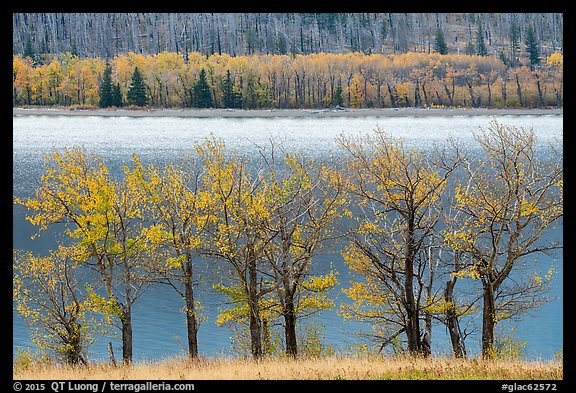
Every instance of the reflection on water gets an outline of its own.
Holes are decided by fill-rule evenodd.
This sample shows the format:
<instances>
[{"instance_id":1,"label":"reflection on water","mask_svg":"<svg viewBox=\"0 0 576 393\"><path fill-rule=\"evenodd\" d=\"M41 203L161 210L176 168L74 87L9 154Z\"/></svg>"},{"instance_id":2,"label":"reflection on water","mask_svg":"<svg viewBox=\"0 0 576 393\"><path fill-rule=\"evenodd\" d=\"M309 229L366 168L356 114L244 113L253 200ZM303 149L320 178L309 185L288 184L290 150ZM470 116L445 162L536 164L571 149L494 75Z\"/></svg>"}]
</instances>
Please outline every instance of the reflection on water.
<instances>
[{"instance_id":1,"label":"reflection on water","mask_svg":"<svg viewBox=\"0 0 576 393\"><path fill-rule=\"evenodd\" d=\"M334 138L341 133L364 133L379 128L404 139L406 143L417 148L426 148L436 144L443 144L448 136L456 137L467 145L473 146L473 133L488 126L492 119L504 124L534 129L540 143L562 144L563 120L562 115L530 116L385 117L273 118L158 118L34 116L13 116L13 192L15 196L25 197L31 194L42 170L42 156L52 150L79 145L102 156L113 172L120 173L121 165L128 162L132 153L138 153L144 162L151 161L164 162L190 150L195 143L212 134L223 139L229 147L249 155L268 142L269 138L282 142L284 149L304 152L309 155L327 157L338 154ZM186 347L185 319L181 312L182 302L173 289L161 286L150 288L134 306L134 360L163 358L183 353ZM562 255L557 261L558 274L552 295L559 298L537 310L534 317L525 318L519 325L519 337L527 342L527 354L534 357L551 358L562 346ZM231 333L227 328L214 325L221 299L209 288L200 288L200 300L203 305L205 319L199 331L199 346L201 354L215 356L229 352ZM29 240L35 230L24 218L24 209L16 206L13 210L13 247L44 253L53 246L58 235L57 231L48 232L34 241ZM359 326L341 319L334 310L321 313L314 321L325 326L323 334L328 343L343 349L355 342L353 332ZM318 257L317 264L326 268L331 262L340 273L339 279L341 287L347 287L350 277L338 252L331 252ZM14 329L13 348L31 346L28 330L15 311L12 325ZM441 352L449 352L449 342L441 325L434 330L434 350ZM91 348L93 358L105 358L107 354L107 342L112 340L119 349L119 342L101 336ZM347 298L337 289L333 294L337 305ZM479 349L478 337L467 341L471 351ZM206 275L210 275L210 269L203 269ZM542 262L550 262L544 256Z\"/></svg>"}]
</instances>

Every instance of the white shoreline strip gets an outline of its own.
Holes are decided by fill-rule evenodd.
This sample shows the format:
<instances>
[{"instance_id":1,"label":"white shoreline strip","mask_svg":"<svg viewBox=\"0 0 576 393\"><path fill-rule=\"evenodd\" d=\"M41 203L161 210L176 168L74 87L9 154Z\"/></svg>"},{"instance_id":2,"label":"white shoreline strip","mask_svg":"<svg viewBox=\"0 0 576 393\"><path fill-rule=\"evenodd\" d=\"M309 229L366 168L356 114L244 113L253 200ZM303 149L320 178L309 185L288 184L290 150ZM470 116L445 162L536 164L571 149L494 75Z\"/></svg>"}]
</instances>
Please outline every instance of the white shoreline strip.
<instances>
[{"instance_id":1,"label":"white shoreline strip","mask_svg":"<svg viewBox=\"0 0 576 393\"><path fill-rule=\"evenodd\" d=\"M448 108L444 109L402 108L356 109L301 109L253 110L231 109L140 109L133 110L119 109L69 109L42 107L36 108L13 108L13 116L98 116L121 117L178 117L201 118L212 118L225 117L229 118L260 117L364 117L372 116L379 117L399 117L404 116L408 117L443 116L491 116L514 115L563 115L563 108L538 109L507 109L485 108Z\"/></svg>"}]
</instances>

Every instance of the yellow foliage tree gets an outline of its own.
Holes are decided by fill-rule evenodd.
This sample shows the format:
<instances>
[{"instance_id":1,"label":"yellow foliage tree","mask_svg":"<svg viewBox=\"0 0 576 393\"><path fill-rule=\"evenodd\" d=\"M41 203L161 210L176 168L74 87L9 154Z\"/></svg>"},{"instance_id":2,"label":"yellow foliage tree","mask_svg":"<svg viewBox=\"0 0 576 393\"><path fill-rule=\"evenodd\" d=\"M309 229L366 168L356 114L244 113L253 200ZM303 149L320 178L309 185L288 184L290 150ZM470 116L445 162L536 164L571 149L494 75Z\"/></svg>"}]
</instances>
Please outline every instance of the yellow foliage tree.
<instances>
[{"instance_id":1,"label":"yellow foliage tree","mask_svg":"<svg viewBox=\"0 0 576 393\"><path fill-rule=\"evenodd\" d=\"M83 261L82 252L73 247L60 246L57 250L53 251L47 256L35 256L31 253L15 250L13 262L13 297L18 311L32 328L33 335L32 340L40 348L54 353L68 365L87 364L85 356L95 330L95 325L87 305L88 295L83 286L83 278L79 266Z\"/></svg>"},{"instance_id":2,"label":"yellow foliage tree","mask_svg":"<svg viewBox=\"0 0 576 393\"><path fill-rule=\"evenodd\" d=\"M423 255L433 244L436 225L440 218L441 197L446 185L447 179L459 163L459 155L450 160L434 151L416 151L405 146L403 141L377 129L372 135L357 137L342 135L338 138L338 144L345 154L346 187L351 199L356 206L354 227L348 232L349 244L342 254L350 269L361 276L362 280L352 283L352 287L344 292L354 301L351 306L343 305L343 315L347 318L353 318L372 323L375 330L370 336L383 347L397 339L402 333L406 336L408 353L430 355L431 321L429 316L425 319L428 336L423 338L421 322L426 306L425 299L432 299L433 277L429 260Z\"/></svg>"},{"instance_id":3,"label":"yellow foliage tree","mask_svg":"<svg viewBox=\"0 0 576 393\"><path fill-rule=\"evenodd\" d=\"M533 131L503 125L493 121L489 128L475 136L485 156L475 164L466 166L466 179L455 184L456 214L444 236L445 241L455 250L463 255L465 261L458 275L481 281L482 288L482 357L491 357L494 340L494 327L499 322L519 315L540 305L546 300L543 295L549 286L551 274L546 274L544 279L538 275L530 275L523 281L517 273L530 264L529 258L538 253L548 253L561 247L561 242L543 239L543 235L561 219L563 214L563 168L560 153L552 150L552 160L538 159L535 135Z\"/></svg>"},{"instance_id":4,"label":"yellow foliage tree","mask_svg":"<svg viewBox=\"0 0 576 393\"><path fill-rule=\"evenodd\" d=\"M100 311L115 320L119 321L121 325L124 363L132 362L132 305L148 284L146 264L148 259L146 254L150 251L150 245L147 241L142 226L142 216L136 193L129 184L117 182L110 177L108 168L99 156L76 147L45 156L45 169L33 196L25 200L15 198L14 202L28 208L31 212L26 219L43 230L56 223L64 223L66 227L65 233L78 246L78 253L83 253L83 262L97 272L105 293L91 292L91 300L95 311ZM112 307L97 308L103 304L108 304Z\"/></svg>"}]
</instances>

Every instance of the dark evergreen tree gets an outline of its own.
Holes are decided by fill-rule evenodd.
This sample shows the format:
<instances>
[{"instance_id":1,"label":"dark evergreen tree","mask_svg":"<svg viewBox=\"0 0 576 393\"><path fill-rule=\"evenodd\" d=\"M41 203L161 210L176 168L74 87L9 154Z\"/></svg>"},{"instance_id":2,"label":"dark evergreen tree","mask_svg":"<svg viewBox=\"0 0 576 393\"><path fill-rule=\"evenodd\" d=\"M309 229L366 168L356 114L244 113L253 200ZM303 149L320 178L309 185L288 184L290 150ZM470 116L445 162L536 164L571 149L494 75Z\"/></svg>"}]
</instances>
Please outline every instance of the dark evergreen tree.
<instances>
[{"instance_id":1,"label":"dark evergreen tree","mask_svg":"<svg viewBox=\"0 0 576 393\"><path fill-rule=\"evenodd\" d=\"M32 46L30 35L28 35L26 42L25 48L24 49L23 56L24 58L29 57L32 59L34 59L35 55L35 53Z\"/></svg>"},{"instance_id":2,"label":"dark evergreen tree","mask_svg":"<svg viewBox=\"0 0 576 393\"><path fill-rule=\"evenodd\" d=\"M242 102L241 94L234 90L234 84L229 70L227 70L226 77L222 83L221 87L223 95L223 106L226 108L241 108Z\"/></svg>"},{"instance_id":3,"label":"dark evergreen tree","mask_svg":"<svg viewBox=\"0 0 576 393\"><path fill-rule=\"evenodd\" d=\"M503 53L505 52L500 52L500 53L499 57L502 62L503 62L506 67L508 67L508 61L505 54Z\"/></svg>"},{"instance_id":4,"label":"dark evergreen tree","mask_svg":"<svg viewBox=\"0 0 576 393\"><path fill-rule=\"evenodd\" d=\"M518 62L518 54L520 47L520 33L519 28L515 20L512 20L511 24L510 39L511 51L510 66L515 67Z\"/></svg>"},{"instance_id":5,"label":"dark evergreen tree","mask_svg":"<svg viewBox=\"0 0 576 393\"><path fill-rule=\"evenodd\" d=\"M112 72L111 65L107 62L104 70L102 80L100 84L99 91L99 106L103 108L112 106L112 92L113 86L112 88L111 74Z\"/></svg>"},{"instance_id":6,"label":"dark evergreen tree","mask_svg":"<svg viewBox=\"0 0 576 393\"><path fill-rule=\"evenodd\" d=\"M277 43L277 51L276 49L277 54L286 54L287 52L287 45L286 40L283 34L283 33L280 32L278 36Z\"/></svg>"},{"instance_id":7,"label":"dark evergreen tree","mask_svg":"<svg viewBox=\"0 0 576 393\"><path fill-rule=\"evenodd\" d=\"M334 91L332 99L332 106L337 107L341 107L343 106L342 87L340 79Z\"/></svg>"},{"instance_id":8,"label":"dark evergreen tree","mask_svg":"<svg viewBox=\"0 0 576 393\"><path fill-rule=\"evenodd\" d=\"M112 95L112 105L116 107L122 107L123 105L123 100L119 83L116 83L113 88Z\"/></svg>"},{"instance_id":9,"label":"dark evergreen tree","mask_svg":"<svg viewBox=\"0 0 576 393\"><path fill-rule=\"evenodd\" d=\"M473 43L469 41L466 44L465 48L464 50L466 55L472 55L476 54L476 50Z\"/></svg>"},{"instance_id":10,"label":"dark evergreen tree","mask_svg":"<svg viewBox=\"0 0 576 393\"><path fill-rule=\"evenodd\" d=\"M527 29L526 34L525 42L526 48L530 61L531 67L533 68L540 63L540 51L538 43L534 26L532 25Z\"/></svg>"},{"instance_id":11,"label":"dark evergreen tree","mask_svg":"<svg viewBox=\"0 0 576 393\"><path fill-rule=\"evenodd\" d=\"M132 81L127 93L127 102L129 105L140 106L144 106L148 104L148 98L146 92L146 87L144 83L143 78L137 66L132 76Z\"/></svg>"},{"instance_id":12,"label":"dark evergreen tree","mask_svg":"<svg viewBox=\"0 0 576 393\"><path fill-rule=\"evenodd\" d=\"M435 51L439 53L440 54L444 55L448 53L448 48L444 38L444 35L441 28L438 27L436 33L435 37L434 46Z\"/></svg>"},{"instance_id":13,"label":"dark evergreen tree","mask_svg":"<svg viewBox=\"0 0 576 393\"><path fill-rule=\"evenodd\" d=\"M388 26L386 22L386 20L382 20L382 22L380 32L380 37L383 41L388 35Z\"/></svg>"},{"instance_id":14,"label":"dark evergreen tree","mask_svg":"<svg viewBox=\"0 0 576 393\"><path fill-rule=\"evenodd\" d=\"M255 79L252 75L247 78L246 84L245 95L243 101L243 108L248 109L253 109L257 107L258 101L258 97L256 92Z\"/></svg>"},{"instance_id":15,"label":"dark evergreen tree","mask_svg":"<svg viewBox=\"0 0 576 393\"><path fill-rule=\"evenodd\" d=\"M480 55L481 56L487 56L488 53L487 50L484 39L484 33L481 25L479 23L478 28L476 35L476 54Z\"/></svg>"},{"instance_id":16,"label":"dark evergreen tree","mask_svg":"<svg viewBox=\"0 0 576 393\"><path fill-rule=\"evenodd\" d=\"M203 67L200 71L198 80L194 87L195 106L199 108L209 108L213 106L212 101L212 96L211 91L206 79L206 73Z\"/></svg>"}]
</instances>

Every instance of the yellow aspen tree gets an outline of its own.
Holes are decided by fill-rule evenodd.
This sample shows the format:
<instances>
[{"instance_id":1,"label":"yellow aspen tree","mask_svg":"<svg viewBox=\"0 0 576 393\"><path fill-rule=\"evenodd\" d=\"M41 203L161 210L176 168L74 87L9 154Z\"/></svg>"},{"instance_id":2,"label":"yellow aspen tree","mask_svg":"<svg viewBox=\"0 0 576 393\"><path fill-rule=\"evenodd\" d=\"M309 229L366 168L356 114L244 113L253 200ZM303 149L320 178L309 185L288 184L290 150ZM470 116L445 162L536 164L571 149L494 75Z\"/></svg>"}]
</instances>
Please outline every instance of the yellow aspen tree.
<instances>
[{"instance_id":1,"label":"yellow aspen tree","mask_svg":"<svg viewBox=\"0 0 576 393\"><path fill-rule=\"evenodd\" d=\"M544 295L552 277L550 269L542 276L534 272L534 257L540 253L550 253L562 247L561 239L544 238L545 234L561 220L563 215L563 167L560 152L550 148L551 159L539 158L534 131L500 124L493 120L490 126L475 136L484 154L477 162L466 165L466 178L455 185L455 208L458 212L457 221L451 224L444 237L454 250L461 252L466 259L464 268L460 270L459 276L479 280L482 286L482 357L489 358L494 357L494 332L496 324L506 319L517 317L537 307L547 300ZM522 277L518 273L530 265L532 274Z\"/></svg>"},{"instance_id":2,"label":"yellow aspen tree","mask_svg":"<svg viewBox=\"0 0 576 393\"><path fill-rule=\"evenodd\" d=\"M270 213L266 226L272 235L272 239L265 251L265 259L270 265L278 296L279 312L283 320L286 355L294 357L298 355L297 322L318 312L332 307L333 303L325 294L337 284L335 272L331 271L323 275L315 273L314 269L319 267L312 261L327 244L337 238L336 223L341 217L346 199L340 174L330 170L327 166L319 164L298 154L286 153L283 164L275 163L273 159L267 160L268 176L266 187Z\"/></svg>"},{"instance_id":3,"label":"yellow aspen tree","mask_svg":"<svg viewBox=\"0 0 576 393\"><path fill-rule=\"evenodd\" d=\"M111 320L119 322L119 327L122 333L123 359L126 364L132 362L132 307L148 283L145 266L149 249L142 226L142 217L134 191L127 185L112 179L108 168L101 158L77 147L50 154L45 157L45 168L33 196L25 200L15 199L15 203L23 205L31 212L25 219L43 230L56 223L65 223L65 233L85 254L85 264L97 273L103 294L93 289L90 294L90 301L96 311L100 311Z\"/></svg>"},{"instance_id":4,"label":"yellow aspen tree","mask_svg":"<svg viewBox=\"0 0 576 393\"><path fill-rule=\"evenodd\" d=\"M86 352L93 340L92 336L95 332L95 328L87 301L89 296L83 287L84 275L79 267L83 262L81 252L73 246L68 247L60 246L46 256L36 256L30 253L15 249L13 263L13 296L17 311L32 328L32 341L41 349L55 354L58 359L69 365L87 364Z\"/></svg>"},{"instance_id":5,"label":"yellow aspen tree","mask_svg":"<svg viewBox=\"0 0 576 393\"><path fill-rule=\"evenodd\" d=\"M345 154L346 187L352 203L357 206L353 226L348 232L349 244L343 254L344 258L351 270L359 274L363 280L352 283L352 287L345 291L353 301L352 307L344 305L343 314L346 318L353 318L372 323L375 329L371 337L380 343L381 349L402 335L406 336L408 352L412 355L430 355L431 328L429 319L425 320L428 337L423 334L421 322L429 293L433 284L430 274L430 263L424 252L433 245L436 226L440 218L441 199L448 178L459 163L459 158L448 159L435 150L428 151L409 148L399 139L394 138L380 129L372 134L361 137L339 135L338 144Z\"/></svg>"},{"instance_id":6,"label":"yellow aspen tree","mask_svg":"<svg viewBox=\"0 0 576 393\"><path fill-rule=\"evenodd\" d=\"M206 239L203 252L206 255L224 263L231 269L234 286L239 286L243 292L243 296L247 299L249 322L251 353L256 360L264 355L262 344L262 321L260 313L260 300L273 289L268 287L261 271L263 264L263 252L270 242L269 233L263 230L264 224L268 218L269 212L266 207L266 197L259 178L250 173L246 159L226 150L224 142L213 137L208 139L196 149L205 171L204 177L207 191L211 196L215 211L214 222L206 230Z\"/></svg>"},{"instance_id":7,"label":"yellow aspen tree","mask_svg":"<svg viewBox=\"0 0 576 393\"><path fill-rule=\"evenodd\" d=\"M194 287L198 282L198 274L195 270L195 264L198 259L203 240L202 235L205 228L211 224L213 214L211 194L204 189L201 182L201 170L197 168L193 159L185 159L167 164L160 168L152 164L145 166L137 155L133 155L131 166L126 169L126 180L136 192L140 209L150 223L145 232L149 242L153 243L156 256L151 266L152 273L155 278L173 288L185 302L184 311L186 316L188 347L189 356L193 358L198 357L198 331L201 319L199 313L200 305L194 294Z\"/></svg>"},{"instance_id":8,"label":"yellow aspen tree","mask_svg":"<svg viewBox=\"0 0 576 393\"><path fill-rule=\"evenodd\" d=\"M32 104L32 78L34 70L29 58L24 59L19 56L14 56L13 61L13 105L23 104L30 105Z\"/></svg>"}]
</instances>

